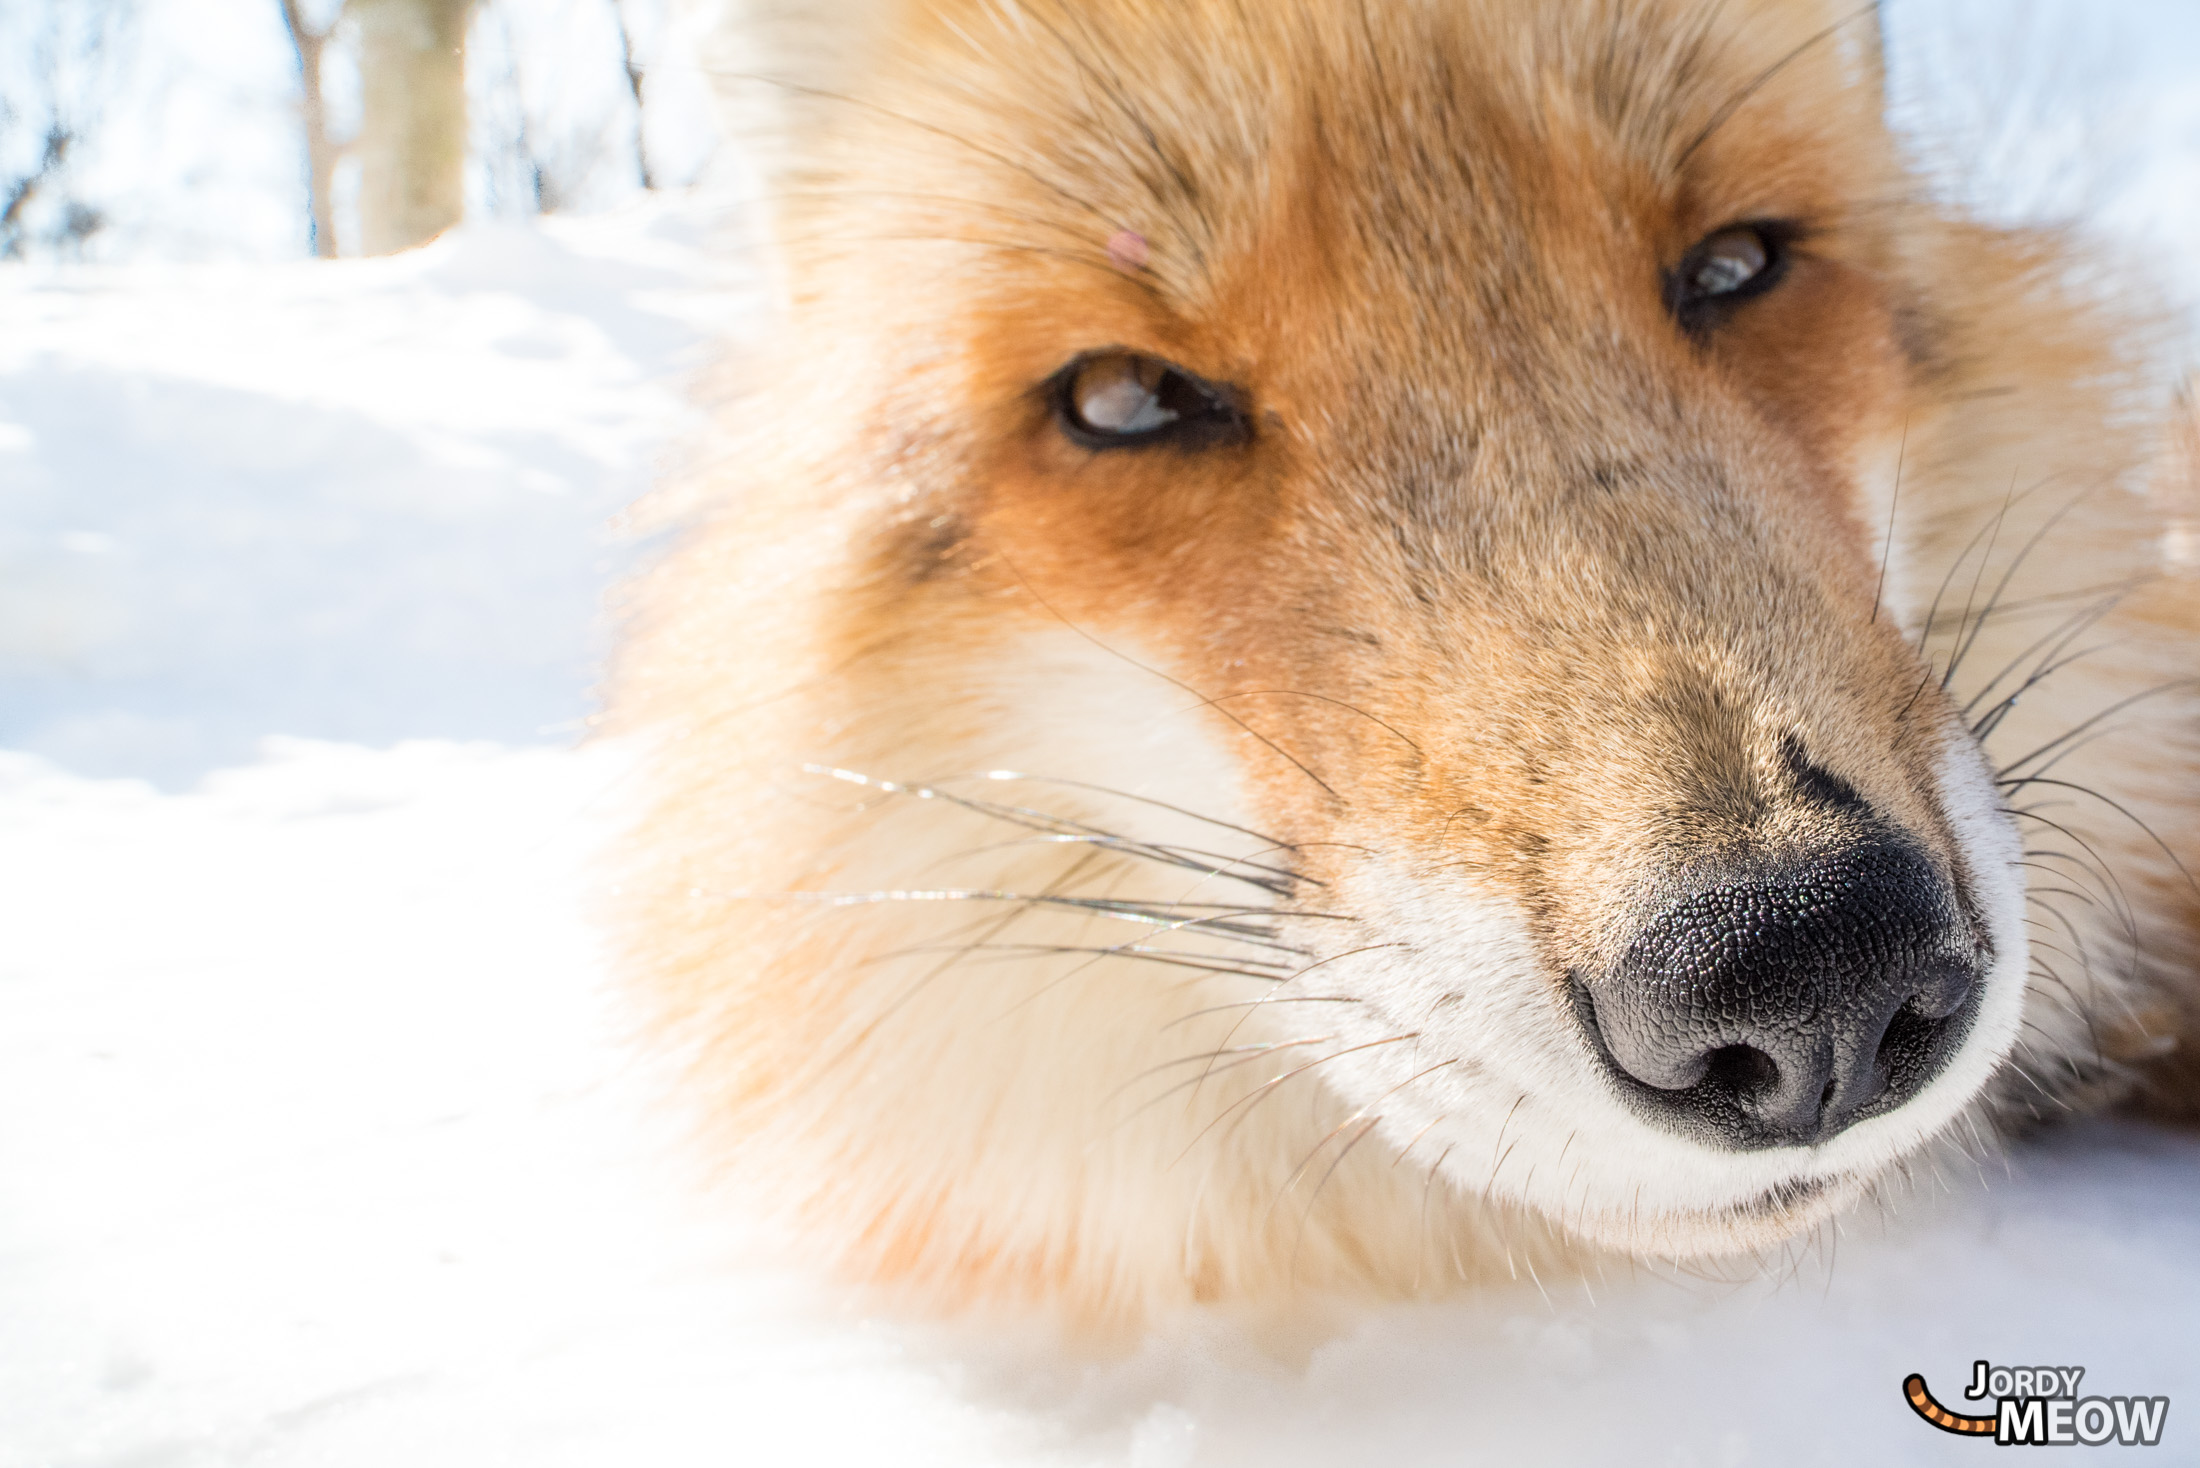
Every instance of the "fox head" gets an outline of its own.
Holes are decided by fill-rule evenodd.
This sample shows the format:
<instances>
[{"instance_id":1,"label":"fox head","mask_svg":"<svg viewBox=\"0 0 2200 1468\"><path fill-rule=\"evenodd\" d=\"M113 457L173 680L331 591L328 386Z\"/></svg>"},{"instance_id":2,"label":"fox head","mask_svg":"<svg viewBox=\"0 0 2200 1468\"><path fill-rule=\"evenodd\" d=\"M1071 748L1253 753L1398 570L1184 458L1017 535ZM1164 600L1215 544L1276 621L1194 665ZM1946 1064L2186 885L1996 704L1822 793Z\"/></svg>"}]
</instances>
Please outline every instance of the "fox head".
<instances>
[{"instance_id":1,"label":"fox head","mask_svg":"<svg viewBox=\"0 0 2200 1468\"><path fill-rule=\"evenodd\" d=\"M2007 1071L2031 972L2020 839L1950 654L1999 668L1998 633L1929 605L1936 581L1985 522L2019 545L2061 464L2113 482L2127 464L2099 435L2127 381L2100 320L2058 292L2050 244L1950 222L1927 201L1884 126L1875 15L1845 2L1503 3L930 0L878 10L836 80L789 87L818 130L777 183L785 323L751 363L720 477L739 486L643 588L622 700L656 737L637 936L666 1029L686 1044L731 1137L859 1271L965 1295L1061 1294L1096 1308L1356 1282L1401 1291L1586 1244L1655 1256L1747 1251L1804 1230L1970 1117Z\"/></svg>"}]
</instances>

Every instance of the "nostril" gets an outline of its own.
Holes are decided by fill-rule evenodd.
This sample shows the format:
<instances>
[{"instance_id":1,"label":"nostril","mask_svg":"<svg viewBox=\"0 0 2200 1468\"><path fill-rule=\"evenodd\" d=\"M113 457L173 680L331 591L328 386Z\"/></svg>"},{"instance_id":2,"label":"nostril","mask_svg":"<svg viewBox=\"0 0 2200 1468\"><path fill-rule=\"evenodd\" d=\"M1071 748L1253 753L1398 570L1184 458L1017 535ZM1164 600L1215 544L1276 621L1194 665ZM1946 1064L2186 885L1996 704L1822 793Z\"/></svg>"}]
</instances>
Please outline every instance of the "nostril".
<instances>
[{"instance_id":1,"label":"nostril","mask_svg":"<svg viewBox=\"0 0 2200 1468\"><path fill-rule=\"evenodd\" d=\"M1873 1070L1882 1091L1891 1090L1905 1097L1915 1091L1929 1078L1930 1061L1950 1023L1949 1014L1933 1015L1919 1012L1914 1001L1892 1014L1876 1048Z\"/></svg>"},{"instance_id":2,"label":"nostril","mask_svg":"<svg viewBox=\"0 0 2200 1468\"><path fill-rule=\"evenodd\" d=\"M1933 1058L1943 1049L1953 1018L1961 1012L1970 997L1975 975L1971 966L1956 960L1943 960L1930 966L1925 980L1889 1018L1875 1048L1869 1093L1852 1099L1855 1106L1889 1093L1904 1099L1922 1088L1934 1068Z\"/></svg>"},{"instance_id":3,"label":"nostril","mask_svg":"<svg viewBox=\"0 0 2200 1468\"><path fill-rule=\"evenodd\" d=\"M1904 1010L1929 1020L1944 1019L1961 1008L1968 997L1974 978L1974 969L1970 963L1953 958L1940 960L1931 966L1926 980L1908 1000Z\"/></svg>"},{"instance_id":4,"label":"nostril","mask_svg":"<svg viewBox=\"0 0 2200 1468\"><path fill-rule=\"evenodd\" d=\"M1971 1023L1988 954L1967 932L1947 885L1921 853L1898 842L1878 841L1700 886L1650 915L1611 968L1569 976L1584 1029L1627 1102L1661 1125L1733 1148L1815 1144L1857 1122L1899 1107L1925 1088L1959 1046Z\"/></svg>"},{"instance_id":5,"label":"nostril","mask_svg":"<svg viewBox=\"0 0 2200 1468\"><path fill-rule=\"evenodd\" d=\"M1704 1081L1725 1094L1746 1103L1777 1089L1779 1081L1778 1063L1763 1051L1749 1045L1729 1045L1712 1052L1705 1070Z\"/></svg>"}]
</instances>

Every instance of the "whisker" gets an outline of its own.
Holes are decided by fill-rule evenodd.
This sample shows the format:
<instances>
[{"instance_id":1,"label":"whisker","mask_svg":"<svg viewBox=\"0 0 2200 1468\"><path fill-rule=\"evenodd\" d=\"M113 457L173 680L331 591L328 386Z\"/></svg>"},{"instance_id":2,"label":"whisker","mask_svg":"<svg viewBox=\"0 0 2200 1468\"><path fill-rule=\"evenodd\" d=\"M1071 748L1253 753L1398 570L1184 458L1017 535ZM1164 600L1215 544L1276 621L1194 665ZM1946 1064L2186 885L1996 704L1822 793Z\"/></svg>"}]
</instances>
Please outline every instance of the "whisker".
<instances>
[{"instance_id":1,"label":"whisker","mask_svg":"<svg viewBox=\"0 0 2200 1468\"><path fill-rule=\"evenodd\" d=\"M2035 784L2063 788L2099 801L2123 816L2147 836L2169 860L2196 896L2200 896L2200 887L2174 851L2149 824L2118 801L2095 790L2071 782L2035 775L2012 781L1997 782L2007 791Z\"/></svg>"},{"instance_id":2,"label":"whisker","mask_svg":"<svg viewBox=\"0 0 2200 1468\"><path fill-rule=\"evenodd\" d=\"M1180 1164L1214 1127L1235 1112L1239 1112L1238 1121L1232 1123L1232 1131L1259 1101L1274 1093L1277 1087L1330 1061L1386 1045L1421 1039L1420 1031L1364 1043L1334 1052L1273 1078L1226 1107L1203 1127L1171 1165Z\"/></svg>"},{"instance_id":3,"label":"whisker","mask_svg":"<svg viewBox=\"0 0 2200 1468\"><path fill-rule=\"evenodd\" d=\"M1174 203L1179 209L1190 208L1207 224L1204 195L1187 174L1184 163L1162 144L1161 138L1120 79L1099 69L1099 61L1106 54L1103 48L1080 49L1034 9L1026 9L1023 16L1053 37L1080 72L1094 83L1136 132L1174 185ZM1196 236L1186 233L1195 268L1205 270L1206 258ZM1082 18L1065 8L1063 18L1082 25Z\"/></svg>"},{"instance_id":4,"label":"whisker","mask_svg":"<svg viewBox=\"0 0 2200 1468\"><path fill-rule=\"evenodd\" d=\"M1159 1027L1162 1032L1204 1016L1240 1009L1248 1009L1271 1003L1284 1004L1305 1004L1328 1003L1358 1004L1365 1001L1351 996L1285 996L1265 995L1259 998L1211 1006L1190 1012Z\"/></svg>"},{"instance_id":5,"label":"whisker","mask_svg":"<svg viewBox=\"0 0 2200 1468\"><path fill-rule=\"evenodd\" d=\"M1939 622L1940 608L1955 577L1999 523L1998 519L1981 525L1947 569L1918 631L1921 644L1931 639ZM1958 633L1967 622L1969 609L1968 605L1964 616L1955 623ZM1983 575L1983 560L1979 574Z\"/></svg>"},{"instance_id":6,"label":"whisker","mask_svg":"<svg viewBox=\"0 0 2200 1468\"><path fill-rule=\"evenodd\" d=\"M2013 471L2009 492L1992 526L1992 532L1978 566L1959 627L1968 627L1967 633L1960 634L1947 667L1942 674L1941 687L1945 692L1984 624L1983 620L1973 621L1971 617L1972 604L1991 559L2000 530L2014 501L2016 477ZM1989 598L1988 611L1993 606Z\"/></svg>"},{"instance_id":7,"label":"whisker","mask_svg":"<svg viewBox=\"0 0 2200 1468\"><path fill-rule=\"evenodd\" d=\"M2022 812L2027 818L2046 826L2076 842L2084 851L2083 858L2070 852L2048 850L2028 851L2025 855L2047 860L2070 862L2080 870L2100 880L2102 884L2102 895L2110 899L2110 909L2123 927L2135 952L2138 945L2138 931L2135 918L2120 881L2099 854L2081 837L2059 823L2033 812Z\"/></svg>"},{"instance_id":8,"label":"whisker","mask_svg":"<svg viewBox=\"0 0 2200 1468\"><path fill-rule=\"evenodd\" d=\"M1031 835L970 847L933 862L926 870L998 852L1036 846L1091 846L1185 870L1202 877L1218 877L1239 881L1279 896L1289 897L1302 879L1276 868L1266 868L1194 849L1138 841L1110 835L1090 835L1036 831ZM1279 873L1276 877L1253 877L1231 869L1234 864Z\"/></svg>"},{"instance_id":9,"label":"whisker","mask_svg":"<svg viewBox=\"0 0 2200 1468\"><path fill-rule=\"evenodd\" d=\"M1392 1163L1393 1169L1402 1164L1405 1158L1432 1129L1446 1118L1440 1114L1428 1122L1399 1150Z\"/></svg>"},{"instance_id":10,"label":"whisker","mask_svg":"<svg viewBox=\"0 0 2200 1468\"><path fill-rule=\"evenodd\" d=\"M2080 608L2010 660L2003 670L1976 692L1962 711L1966 720L1971 720L1980 702L2019 666L2044 649L2048 649L2047 657L2042 659L2042 665L2056 657L2068 643L2113 610L2128 594L2128 590L2121 589ZM2004 702L2009 702L2049 674L2037 671L2028 681Z\"/></svg>"},{"instance_id":11,"label":"whisker","mask_svg":"<svg viewBox=\"0 0 2200 1468\"><path fill-rule=\"evenodd\" d=\"M1280 982L1287 974L1289 965L1262 960L1249 960L1237 963L1198 961L1207 956L1175 954L1131 944L1106 947L1031 943L920 944L869 956L860 961L867 965L913 955L952 952L990 955L985 961L1006 963L1034 957L1084 955L1096 958L1121 958L1206 972Z\"/></svg>"},{"instance_id":12,"label":"whisker","mask_svg":"<svg viewBox=\"0 0 2200 1468\"><path fill-rule=\"evenodd\" d=\"M1487 1197L1505 1158L1509 1156L1511 1148L1506 1146L1501 1154L1497 1149L1503 1147L1505 1134L1520 1105L1528 1098L1523 1091L1508 1110L1493 1145L1494 1160L1489 1177L1482 1189L1483 1197Z\"/></svg>"},{"instance_id":13,"label":"whisker","mask_svg":"<svg viewBox=\"0 0 2200 1468\"><path fill-rule=\"evenodd\" d=\"M1305 950L1276 940L1271 930L1238 919L1275 916L1309 920L1354 922L1350 915L1215 903L1172 903L979 889L891 889L862 892L796 891L769 893L739 892L719 894L723 901L792 901L831 907L846 907L901 902L992 902L1082 910L1101 917L1175 930L1192 928L1203 933L1225 934L1239 942L1305 956Z\"/></svg>"},{"instance_id":14,"label":"whisker","mask_svg":"<svg viewBox=\"0 0 2200 1468\"><path fill-rule=\"evenodd\" d=\"M1099 1137L1094 1138L1090 1145L1095 1146L1106 1136L1112 1135L1179 1092L1196 1089L1211 1077L1256 1062L1266 1055L1286 1049L1331 1042L1338 1036L1326 1036L1284 1041L1256 1047L1240 1047L1184 1057L1182 1062L1187 1064L1197 1060L1207 1060L1211 1063L1200 1075L1171 1084L1126 1112ZM1140 1073L1117 1087L1103 1099L1103 1104L1111 1102L1131 1089L1139 1080L1149 1078L1164 1067L1156 1067ZM1241 1056L1214 1067L1212 1061L1227 1053Z\"/></svg>"},{"instance_id":15,"label":"whisker","mask_svg":"<svg viewBox=\"0 0 2200 1468\"><path fill-rule=\"evenodd\" d=\"M2183 688L2200 687L2200 679L2187 677L2167 681L2122 699L2098 712L2057 738L2002 766L1996 772L1997 780L2004 780L2026 765L2063 746L2108 718L2144 700Z\"/></svg>"},{"instance_id":16,"label":"whisker","mask_svg":"<svg viewBox=\"0 0 2200 1468\"><path fill-rule=\"evenodd\" d=\"M1321 1189L1343 1158L1382 1118L1374 1110L1404 1089L1429 1075L1437 1073L1458 1063L1455 1057L1428 1067L1396 1085L1346 1118L1316 1143L1275 1192L1263 1217L1263 1229L1277 1207L1327 1144L1346 1129L1365 1120L1367 1127L1342 1149L1310 1196L1306 1210L1301 1217L1301 1232Z\"/></svg>"},{"instance_id":17,"label":"whisker","mask_svg":"<svg viewBox=\"0 0 2200 1468\"><path fill-rule=\"evenodd\" d=\"M1292 689L1273 688L1245 690L1217 696L1206 701L1206 706L1216 706L1229 699L1259 696L1289 696L1324 702L1351 712L1384 729L1426 760L1426 753L1421 746L1393 725L1347 701L1325 695Z\"/></svg>"},{"instance_id":18,"label":"whisker","mask_svg":"<svg viewBox=\"0 0 2200 1468\"><path fill-rule=\"evenodd\" d=\"M2011 581L2029 557L2062 520L2092 493L2095 487L2089 485L2049 517L2034 532L2011 560L1978 618L1970 623L1970 631L1951 661L1948 677L1951 677L2008 589ZM2050 481L2042 479L2013 500L2006 500L1996 524L1995 534L1997 539L1999 525L2013 504L2027 498ZM1980 568L1982 574L1991 555L1991 546Z\"/></svg>"},{"instance_id":19,"label":"whisker","mask_svg":"<svg viewBox=\"0 0 2200 1468\"><path fill-rule=\"evenodd\" d=\"M1172 685L1202 701L1202 706L1213 706L1199 690L1166 672L1148 665L1111 646L1064 615L1035 588L1019 569L1002 556L1001 561L1011 572L1029 595L1067 628L1100 650ZM1338 792L1306 765L1268 737L1228 710L1215 706L1217 712L1297 769L1334 800L1343 800Z\"/></svg>"},{"instance_id":20,"label":"whisker","mask_svg":"<svg viewBox=\"0 0 2200 1468\"><path fill-rule=\"evenodd\" d=\"M863 787L921 800L938 800L1047 836L1082 842L1206 876L1227 877L1287 897L1305 880L1286 869L1264 865L1246 858L1232 858L1123 837L1085 822L1036 809L976 799L933 785L906 784L836 767L808 764L803 771ZM1273 850L1295 850L1286 844L1261 836Z\"/></svg>"},{"instance_id":21,"label":"whisker","mask_svg":"<svg viewBox=\"0 0 2200 1468\"><path fill-rule=\"evenodd\" d=\"M858 96L757 73L735 72L712 68L697 68L698 72L714 81L746 82L771 87L791 94L866 110L895 122L952 142L1023 176L1065 201L1104 222L1111 220L1109 214L1033 168L944 127L895 110Z\"/></svg>"},{"instance_id":22,"label":"whisker","mask_svg":"<svg viewBox=\"0 0 2200 1468\"><path fill-rule=\"evenodd\" d=\"M1447 1146L1430 1165L1424 1177L1420 1214L1423 1258L1428 1244L1428 1213L1434 1184L1439 1170L1457 1144ZM1414 1289L1418 1291L1421 1278L1421 1258L1417 1257ZM1453 1259L1456 1277L1464 1278L1464 1270L1460 1268L1455 1253Z\"/></svg>"},{"instance_id":23,"label":"whisker","mask_svg":"<svg viewBox=\"0 0 2200 1468\"><path fill-rule=\"evenodd\" d=\"M2090 895L2072 888L2061 887L2028 888L2026 895L2027 902L2037 902L2042 909L2060 915L2053 905L2044 901L2045 897L2050 895L2071 897L2095 907L2101 905ZM2020 863L2022 865L2045 871L2054 870L2031 863ZM2056 871L2057 876L2064 875Z\"/></svg>"},{"instance_id":24,"label":"whisker","mask_svg":"<svg viewBox=\"0 0 2200 1468\"><path fill-rule=\"evenodd\" d=\"M1906 456L1907 435L1910 424L1909 415L1906 411L1898 449L1897 466L1890 498L1889 516L1883 541L1882 560L1875 588L1871 621L1875 624L1881 606L1888 567L1895 538L1895 530L1901 486Z\"/></svg>"},{"instance_id":25,"label":"whisker","mask_svg":"<svg viewBox=\"0 0 2200 1468\"><path fill-rule=\"evenodd\" d=\"M843 1043L827 1063L831 1067L845 1062L921 991L959 962L964 956L958 953L945 958L907 987ZM1018 902L985 931L984 940L991 940L1050 894L1040 894ZM1078 859L1050 885L1057 888L1076 880L1080 872L1095 859L1091 852Z\"/></svg>"},{"instance_id":26,"label":"whisker","mask_svg":"<svg viewBox=\"0 0 2200 1468\"><path fill-rule=\"evenodd\" d=\"M1219 1074L1283 1050L1333 1042L1339 1036L1331 1035L1276 1041L1253 1045L1228 1047L1181 1056L1149 1067L1137 1073L1110 1092L1104 1101L1112 1101L1141 1081L1182 1066L1234 1056L1239 1058L1230 1060L1218 1068L1210 1068L1207 1075ZM1140 1114L1179 1090L1198 1083L1203 1077L1195 1077L1174 1085L1148 1100L1126 1116L1127 1120Z\"/></svg>"},{"instance_id":27,"label":"whisker","mask_svg":"<svg viewBox=\"0 0 2200 1468\"><path fill-rule=\"evenodd\" d=\"M1407 946L1401 942L1365 945L1335 954L1308 965L1278 985L1277 989L1250 1004L1224 1037L1223 1043L1227 1044L1252 1016L1261 1003L1274 1002L1280 994L1283 987L1331 963L1369 952Z\"/></svg>"},{"instance_id":28,"label":"whisker","mask_svg":"<svg viewBox=\"0 0 2200 1468\"><path fill-rule=\"evenodd\" d=\"M1714 114L1704 127L1681 151L1671 165L1676 174L1732 117L1753 96L1789 66L1839 31L1866 16L1876 14L1878 6L1875 0L1844 16L1813 35L1761 72L1729 98Z\"/></svg>"},{"instance_id":29,"label":"whisker","mask_svg":"<svg viewBox=\"0 0 2200 1468\"><path fill-rule=\"evenodd\" d=\"M972 777L999 782L1023 782L1090 791L1168 811L1206 824L1252 837L1278 850L1299 851L1301 846L1244 826L1221 820L1165 801L1079 780L1037 775L1008 770L996 770ZM1321 845L1340 845L1344 843L1314 843Z\"/></svg>"}]
</instances>

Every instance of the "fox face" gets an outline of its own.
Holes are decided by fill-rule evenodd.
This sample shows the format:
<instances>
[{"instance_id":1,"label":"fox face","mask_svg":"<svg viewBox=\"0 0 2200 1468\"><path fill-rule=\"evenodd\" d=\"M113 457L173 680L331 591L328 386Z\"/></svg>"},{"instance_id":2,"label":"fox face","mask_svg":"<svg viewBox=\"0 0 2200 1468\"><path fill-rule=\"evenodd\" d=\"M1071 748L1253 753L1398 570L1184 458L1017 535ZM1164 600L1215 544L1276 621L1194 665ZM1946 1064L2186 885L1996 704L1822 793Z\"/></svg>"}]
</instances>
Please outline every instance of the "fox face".
<instances>
[{"instance_id":1,"label":"fox face","mask_svg":"<svg viewBox=\"0 0 2200 1468\"><path fill-rule=\"evenodd\" d=\"M788 348L748 413L743 492L645 587L624 702L660 734L639 944L661 1016L777 1187L859 1272L961 1297L1066 1296L1099 1311L1348 1283L1401 1291L1587 1245L1666 1256L1755 1249L1811 1225L1976 1113L2018 1041L2031 974L2021 839L1927 599L1944 547L2017 499L2001 469L2117 390L2097 323L2041 287L2027 247L1941 220L1920 198L1883 126L1871 15L1821 4L1075 5L916 5L890 23L784 195ZM2027 447L1979 450L1987 378L2055 400ZM2032 313L2024 357L1982 303L2000 293Z\"/></svg>"}]
</instances>

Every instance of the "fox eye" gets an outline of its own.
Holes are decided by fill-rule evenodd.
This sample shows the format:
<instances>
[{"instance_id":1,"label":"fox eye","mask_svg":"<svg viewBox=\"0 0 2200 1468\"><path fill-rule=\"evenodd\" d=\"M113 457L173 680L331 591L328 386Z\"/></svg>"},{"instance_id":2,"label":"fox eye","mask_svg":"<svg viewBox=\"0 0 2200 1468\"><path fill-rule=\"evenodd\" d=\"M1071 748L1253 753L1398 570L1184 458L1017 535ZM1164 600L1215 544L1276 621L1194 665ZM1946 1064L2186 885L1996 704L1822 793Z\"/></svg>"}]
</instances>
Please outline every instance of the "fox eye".
<instances>
[{"instance_id":1,"label":"fox eye","mask_svg":"<svg viewBox=\"0 0 2200 1468\"><path fill-rule=\"evenodd\" d=\"M1695 331L1713 326L1728 307L1772 289L1783 275L1787 262L1787 246L1796 234L1792 225L1771 221L1726 227L1702 239L1689 251L1667 279L1667 304L1684 327Z\"/></svg>"},{"instance_id":2,"label":"fox eye","mask_svg":"<svg viewBox=\"0 0 2200 1468\"><path fill-rule=\"evenodd\" d=\"M1050 396L1058 423L1067 437L1081 446L1093 450L1170 443L1186 449L1243 440L1250 426L1231 389L1207 382L1160 359L1122 350L1104 350L1079 357L1060 371L1050 383Z\"/></svg>"}]
</instances>

